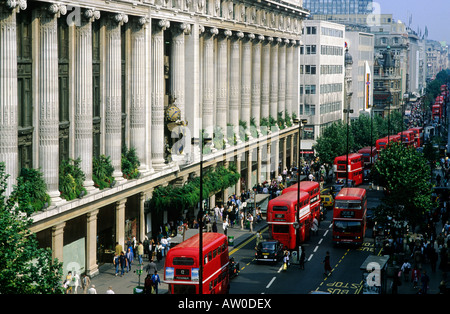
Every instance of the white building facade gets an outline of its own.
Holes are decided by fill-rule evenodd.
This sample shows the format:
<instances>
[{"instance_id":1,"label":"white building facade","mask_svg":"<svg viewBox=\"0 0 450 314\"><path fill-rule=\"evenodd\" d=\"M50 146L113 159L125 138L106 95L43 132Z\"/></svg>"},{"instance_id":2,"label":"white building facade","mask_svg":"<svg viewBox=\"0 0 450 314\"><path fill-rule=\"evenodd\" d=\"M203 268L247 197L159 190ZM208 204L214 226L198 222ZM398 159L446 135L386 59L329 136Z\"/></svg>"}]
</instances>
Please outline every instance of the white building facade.
<instances>
[{"instance_id":1,"label":"white building facade","mask_svg":"<svg viewBox=\"0 0 450 314\"><path fill-rule=\"evenodd\" d=\"M342 120L343 116L344 96L344 80L345 70L344 65L345 43L345 26L340 24L323 21L311 20L306 20L304 24L302 43L300 55L300 116L304 119L308 119L308 123L304 130L304 135L302 139L301 147L303 151L311 151L313 145L324 129L336 121Z\"/></svg>"},{"instance_id":2,"label":"white building facade","mask_svg":"<svg viewBox=\"0 0 450 314\"><path fill-rule=\"evenodd\" d=\"M42 246L52 248L53 255L65 264L73 262L80 264L79 272L95 275L104 255L117 242L123 245L127 236L134 235L140 241L151 231L156 219L144 206L155 188L162 185L184 183L190 176L198 174L200 148L190 144L190 138L199 137L203 129L212 136L218 126L225 132L234 132L242 120L249 126L253 120L259 130L261 119L268 118L271 113L298 114L299 90L299 57L302 21L307 14L302 8L302 1L252 1L212 0L33 1L20 0L16 1L0 1L0 138L0 162L5 162L10 193L21 168L41 168L51 200L50 207L34 214L32 230ZM238 138L238 142L215 148L205 158L204 168L234 163L245 180L245 185L237 184L233 192L240 194L241 188L248 188L293 162L298 130L293 126L256 137ZM70 202L62 198L58 189L58 170L60 162L68 158L80 158L88 195ZM111 158L116 186L98 191L92 180L92 158L103 154ZM121 171L121 150L123 146L135 148L140 162L140 179L126 180ZM175 122L184 129L183 154L172 149L167 114L174 104L181 114ZM170 213L163 213L161 224L170 219Z\"/></svg>"}]
</instances>

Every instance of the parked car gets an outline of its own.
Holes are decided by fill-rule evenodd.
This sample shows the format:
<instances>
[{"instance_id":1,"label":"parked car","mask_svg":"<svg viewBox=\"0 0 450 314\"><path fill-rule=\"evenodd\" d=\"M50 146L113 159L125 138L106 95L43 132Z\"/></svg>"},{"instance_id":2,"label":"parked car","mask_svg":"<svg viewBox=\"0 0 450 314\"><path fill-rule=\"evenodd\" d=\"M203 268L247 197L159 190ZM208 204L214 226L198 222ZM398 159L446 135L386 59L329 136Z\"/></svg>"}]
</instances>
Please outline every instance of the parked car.
<instances>
[{"instance_id":1,"label":"parked car","mask_svg":"<svg viewBox=\"0 0 450 314\"><path fill-rule=\"evenodd\" d=\"M256 250L255 257L256 261L261 262L277 262L282 258L283 254L283 245L277 240L267 240L259 243L257 248Z\"/></svg>"}]
</instances>

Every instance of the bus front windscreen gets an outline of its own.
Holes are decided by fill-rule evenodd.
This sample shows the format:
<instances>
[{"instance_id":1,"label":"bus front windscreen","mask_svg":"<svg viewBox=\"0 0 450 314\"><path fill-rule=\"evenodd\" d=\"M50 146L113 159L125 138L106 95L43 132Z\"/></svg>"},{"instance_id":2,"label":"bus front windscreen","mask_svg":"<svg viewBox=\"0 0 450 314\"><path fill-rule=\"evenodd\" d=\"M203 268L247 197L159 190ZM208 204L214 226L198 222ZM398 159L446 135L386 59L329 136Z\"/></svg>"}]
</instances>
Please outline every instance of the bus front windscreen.
<instances>
[{"instance_id":1,"label":"bus front windscreen","mask_svg":"<svg viewBox=\"0 0 450 314\"><path fill-rule=\"evenodd\" d=\"M359 210L361 209L361 202L359 201L355 202L353 201L335 200L335 208L340 209Z\"/></svg>"},{"instance_id":2,"label":"bus front windscreen","mask_svg":"<svg viewBox=\"0 0 450 314\"><path fill-rule=\"evenodd\" d=\"M361 221L347 221L335 220L334 223L334 232L341 233L356 233L361 232L362 228L362 224Z\"/></svg>"}]
</instances>

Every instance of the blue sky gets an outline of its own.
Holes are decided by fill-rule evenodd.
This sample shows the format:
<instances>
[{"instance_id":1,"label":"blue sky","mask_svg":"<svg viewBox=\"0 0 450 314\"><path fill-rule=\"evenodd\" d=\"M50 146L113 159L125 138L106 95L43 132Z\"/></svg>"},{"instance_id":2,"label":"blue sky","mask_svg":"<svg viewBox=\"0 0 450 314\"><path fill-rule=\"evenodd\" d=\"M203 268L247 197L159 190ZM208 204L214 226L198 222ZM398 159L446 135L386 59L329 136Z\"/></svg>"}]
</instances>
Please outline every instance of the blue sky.
<instances>
[{"instance_id":1,"label":"blue sky","mask_svg":"<svg viewBox=\"0 0 450 314\"><path fill-rule=\"evenodd\" d=\"M378 3L382 14L388 14L392 13L395 20L400 20L407 25L409 24L409 16L412 15L412 21L411 28L416 31L419 27L424 34L425 26L428 26L428 38L439 41L445 41L450 44L450 0L374 0L374 2Z\"/></svg>"}]
</instances>

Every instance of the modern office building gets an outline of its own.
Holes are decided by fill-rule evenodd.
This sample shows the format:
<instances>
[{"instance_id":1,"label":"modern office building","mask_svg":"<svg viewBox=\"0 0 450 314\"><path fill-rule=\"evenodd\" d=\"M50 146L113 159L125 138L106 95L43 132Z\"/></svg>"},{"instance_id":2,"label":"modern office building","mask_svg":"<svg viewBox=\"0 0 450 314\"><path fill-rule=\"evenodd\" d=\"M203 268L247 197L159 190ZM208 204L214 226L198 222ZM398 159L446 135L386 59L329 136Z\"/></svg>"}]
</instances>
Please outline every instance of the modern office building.
<instances>
[{"instance_id":1,"label":"modern office building","mask_svg":"<svg viewBox=\"0 0 450 314\"><path fill-rule=\"evenodd\" d=\"M311 15L342 15L367 14L372 13L373 4L373 0L304 0L304 7L311 12Z\"/></svg>"},{"instance_id":2,"label":"modern office building","mask_svg":"<svg viewBox=\"0 0 450 314\"><path fill-rule=\"evenodd\" d=\"M212 137L220 127L222 133L234 132L243 121L248 127L252 122L260 130L260 121L274 114L298 114L299 90L299 56L302 21L309 13L302 8L302 1L199 0L37 1L0 1L0 161L5 163L10 193L22 168L41 169L51 199L50 206L33 214L31 231L35 233L42 247L51 247L54 257L64 262L65 272L69 264L77 263L79 273L96 274L101 263L117 242L123 245L127 237L135 236L139 240L158 231L160 226L178 218L179 210L161 213L146 205L156 187L174 184L181 185L199 173L200 148L191 144L191 138L198 138L204 129ZM204 168L234 165L243 178L232 192L240 194L241 188L248 188L296 160L298 127L294 126L242 138L235 132L237 141L222 146L216 144L204 158ZM86 177L84 184L88 194L70 201L61 197L58 172L61 161L69 159L81 159L80 167ZM110 157L115 184L100 191L93 183L93 160L102 155ZM140 162L138 179L124 179L121 167L121 151L124 146L135 149ZM215 201L226 199L226 192L216 196ZM186 216L196 213L182 212Z\"/></svg>"},{"instance_id":3,"label":"modern office building","mask_svg":"<svg viewBox=\"0 0 450 314\"><path fill-rule=\"evenodd\" d=\"M324 21L308 20L304 22L302 44L300 51L300 116L305 119L308 119L308 123L304 130L304 134L301 145L304 152L310 152L313 145L322 132L324 128L343 118L344 90L344 73L345 31L345 25Z\"/></svg>"}]
</instances>

